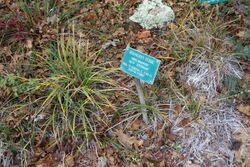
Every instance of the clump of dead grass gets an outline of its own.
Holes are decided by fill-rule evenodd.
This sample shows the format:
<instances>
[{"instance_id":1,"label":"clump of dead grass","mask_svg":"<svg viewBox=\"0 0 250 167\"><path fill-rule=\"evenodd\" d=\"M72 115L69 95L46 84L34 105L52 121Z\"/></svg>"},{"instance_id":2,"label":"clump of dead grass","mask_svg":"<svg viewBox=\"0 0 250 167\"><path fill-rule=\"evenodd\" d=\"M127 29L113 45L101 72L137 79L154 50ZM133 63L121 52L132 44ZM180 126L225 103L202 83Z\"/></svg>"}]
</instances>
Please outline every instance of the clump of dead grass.
<instances>
[{"instance_id":1,"label":"clump of dead grass","mask_svg":"<svg viewBox=\"0 0 250 167\"><path fill-rule=\"evenodd\" d=\"M235 109L231 102L229 105L226 97L221 98L221 92L217 90L223 86L223 81L225 77L230 76L238 79L242 79L243 73L238 62L233 56L231 47L226 38L226 34L222 32L226 24L217 24L218 22L211 24L210 20L205 24L195 25L193 21L189 20L189 26L186 22L179 26L179 28L171 31L173 35L169 42L173 50L173 55L176 61L175 63L181 62L181 72L179 76L182 83L187 84L192 91L186 94L176 89L177 100L173 100L183 105L178 113L174 110L174 104L170 105L171 110L170 115L177 115L177 120L175 116L170 116L173 126L173 133L179 136L179 143L182 147L182 152L188 156L187 163L191 163L191 165L219 166L221 164L225 166L234 166L234 152L230 150L231 140L231 135L234 129L242 127L241 118L235 113ZM183 127L182 124L184 119L191 121Z\"/></svg>"},{"instance_id":2,"label":"clump of dead grass","mask_svg":"<svg viewBox=\"0 0 250 167\"><path fill-rule=\"evenodd\" d=\"M199 119L191 123L186 127L174 127L174 133L179 134L180 138L180 142L183 147L183 153L187 155L189 162L211 166L215 166L220 162L227 166L234 166L234 152L230 149L231 145L232 132L236 129L242 127L241 121L240 123L241 118L235 114L234 107L229 105L225 103L220 103L217 107L215 106L205 105L200 108L199 113ZM184 114L180 116L176 123L186 117L188 112L184 110Z\"/></svg>"},{"instance_id":3,"label":"clump of dead grass","mask_svg":"<svg viewBox=\"0 0 250 167\"><path fill-rule=\"evenodd\" d=\"M186 80L189 85L195 87L197 90L196 94L197 93L201 95L205 95L207 97L212 98L210 97L215 97L218 92L218 87L222 87L222 82L225 76L232 76L237 78L240 79L242 78L243 74L240 68L236 59L230 57L216 56L210 59L206 57L205 52L203 52L192 60L192 62L187 64L184 68L185 70L184 75Z\"/></svg>"}]
</instances>

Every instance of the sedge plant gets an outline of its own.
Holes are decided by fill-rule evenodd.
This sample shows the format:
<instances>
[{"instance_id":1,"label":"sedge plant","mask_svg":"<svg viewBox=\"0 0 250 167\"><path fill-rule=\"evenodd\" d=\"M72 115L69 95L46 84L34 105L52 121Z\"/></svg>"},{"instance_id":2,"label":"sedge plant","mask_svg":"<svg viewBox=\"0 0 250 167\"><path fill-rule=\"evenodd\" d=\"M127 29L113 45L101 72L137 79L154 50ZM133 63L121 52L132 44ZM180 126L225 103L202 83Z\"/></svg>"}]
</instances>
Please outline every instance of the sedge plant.
<instances>
[{"instance_id":1,"label":"sedge plant","mask_svg":"<svg viewBox=\"0 0 250 167\"><path fill-rule=\"evenodd\" d=\"M116 82L111 77L118 70L108 65L110 63L96 64L95 61L100 51L90 54L89 50L89 44L77 39L73 36L62 37L56 42L51 44L45 51L48 57L38 56L44 60L45 68L49 69L49 73L46 77L42 78L35 77L31 78L26 78L16 75L6 76L1 81L1 87L8 88L8 94L13 97L13 105L1 111L2 115L6 116L11 113L17 112L21 112L22 108L29 108L30 117L23 117L19 125L21 127L30 127L29 136L21 138L24 142L25 149L32 144L33 140L38 136L50 136L51 140L56 144L60 144L64 139L69 138L80 143L77 149L80 151L83 146L90 140L95 140L98 145L100 143L98 135L103 133L97 129L107 124L108 116L104 108L113 108L115 111L115 105L113 105L109 99L112 95L113 91L117 88Z\"/></svg>"},{"instance_id":2,"label":"sedge plant","mask_svg":"<svg viewBox=\"0 0 250 167\"><path fill-rule=\"evenodd\" d=\"M88 50L88 46L78 41L78 43L73 36L66 39L63 36L56 47L52 45L49 51L50 55L50 59L47 60L47 65L51 72L50 76L40 83L36 89L41 90L47 90L47 94L42 104L45 108L53 103L54 111L56 111L52 115L53 119L60 119L52 122L65 122L61 125L73 136L80 134L84 134L87 138L91 133L94 134L93 124L96 116L100 120L104 106L114 108L108 97L116 86L114 80L109 76L117 70L111 68L107 69L103 63L98 65L94 64L95 57L97 53L93 55L89 55ZM85 47L85 50L81 49ZM96 135L94 135L96 139Z\"/></svg>"}]
</instances>

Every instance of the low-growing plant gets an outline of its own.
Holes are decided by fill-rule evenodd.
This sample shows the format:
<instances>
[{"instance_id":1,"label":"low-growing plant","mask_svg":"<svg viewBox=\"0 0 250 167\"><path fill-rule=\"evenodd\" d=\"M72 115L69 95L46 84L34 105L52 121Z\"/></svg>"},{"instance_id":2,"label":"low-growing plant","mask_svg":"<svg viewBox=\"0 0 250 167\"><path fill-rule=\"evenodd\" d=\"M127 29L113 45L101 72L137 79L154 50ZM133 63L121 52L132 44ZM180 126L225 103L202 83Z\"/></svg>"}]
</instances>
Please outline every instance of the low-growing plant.
<instances>
[{"instance_id":1,"label":"low-growing plant","mask_svg":"<svg viewBox=\"0 0 250 167\"><path fill-rule=\"evenodd\" d=\"M77 39L73 36L67 36L59 39L56 43L52 43L47 50L48 57L37 56L45 60L45 65L50 70L50 74L45 78L25 78L17 75L11 74L5 77L0 80L1 86L8 89L8 95L14 98L12 107L6 108L2 111L3 116L7 116L12 113L21 112L22 108L28 107L29 112L29 116L24 116L21 118L19 127L17 131L22 130L23 127L29 127L33 130L27 132L21 139L25 149L28 149L35 137L39 134L36 129L43 133L41 135L50 135L58 144L66 138L78 139L77 142L88 143L89 139L93 139L100 143L96 129L101 126L106 125L105 118L108 118L103 108L113 108L115 111L115 106L110 102L109 98L116 87L115 81L111 78L111 74L117 70L108 66L108 63L100 64L96 64L95 61L99 51L91 55L88 51L88 43ZM79 150L84 146L80 143ZM23 99L20 101L20 96Z\"/></svg>"},{"instance_id":2,"label":"low-growing plant","mask_svg":"<svg viewBox=\"0 0 250 167\"><path fill-rule=\"evenodd\" d=\"M187 103L187 107L190 112L193 119L195 119L199 117L199 112L201 104L201 103L200 101L195 99L190 99L192 100L188 100Z\"/></svg>"},{"instance_id":3,"label":"low-growing plant","mask_svg":"<svg viewBox=\"0 0 250 167\"><path fill-rule=\"evenodd\" d=\"M18 42L23 41L23 40L28 38L29 34L29 33L25 25L25 24L24 20L23 22L21 16L13 15L15 16L11 16L8 18L0 19L0 32L2 35L1 39L1 43L8 41L8 43L14 42Z\"/></svg>"},{"instance_id":4,"label":"low-growing plant","mask_svg":"<svg viewBox=\"0 0 250 167\"><path fill-rule=\"evenodd\" d=\"M52 114L53 119L57 118L58 120L53 122L64 122L62 126L67 126L63 128L73 136L77 136L77 134L84 134L88 138L91 134L95 134L92 123L96 122L95 117L99 119L102 114L103 108L104 106L114 108L108 98L109 92L111 92L115 86L115 82L109 76L116 70L111 68L107 69L104 64L94 65L95 55L90 55L87 50L87 44L80 41L77 42L74 37L68 37L67 39L61 38L57 46L52 45L49 51L51 57L47 61L48 68L51 70L50 76L40 83L36 90L45 90L47 94L42 104L44 107L53 104L54 114ZM86 50L81 49L86 47ZM57 112L59 109L60 113Z\"/></svg>"},{"instance_id":5,"label":"low-growing plant","mask_svg":"<svg viewBox=\"0 0 250 167\"><path fill-rule=\"evenodd\" d=\"M6 96L10 95L14 95L16 97L25 93L28 92L32 91L38 83L38 80L36 79L27 79L17 76L13 74L8 74L8 75L2 78L0 78L0 87L4 89L6 93Z\"/></svg>"}]
</instances>

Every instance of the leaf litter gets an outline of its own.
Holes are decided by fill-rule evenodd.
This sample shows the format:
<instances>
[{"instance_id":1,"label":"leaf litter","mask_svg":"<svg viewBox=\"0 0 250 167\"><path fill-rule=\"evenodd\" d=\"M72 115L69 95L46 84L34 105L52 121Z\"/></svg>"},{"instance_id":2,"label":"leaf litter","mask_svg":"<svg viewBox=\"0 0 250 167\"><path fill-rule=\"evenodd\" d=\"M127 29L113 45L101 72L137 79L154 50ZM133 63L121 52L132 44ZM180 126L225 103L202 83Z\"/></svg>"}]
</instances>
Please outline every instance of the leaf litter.
<instances>
[{"instance_id":1,"label":"leaf litter","mask_svg":"<svg viewBox=\"0 0 250 167\"><path fill-rule=\"evenodd\" d=\"M141 119L132 116L140 110L133 108L130 112L119 113L115 116L109 113L116 112L106 107L105 125L98 123L94 126L102 141L109 140L102 147L98 146L97 142L91 139L86 146L81 147L82 139L78 138L76 143L73 139L61 138L58 144L53 136L61 135L58 132L59 127L54 127L35 141L37 145L33 145L28 153L24 150L18 153L19 159L24 165L25 157L30 156L29 163L44 166L121 166L169 166L234 166L235 163L244 164L248 162L238 162L240 155L234 155L235 151L231 149L232 143L236 143L232 134L243 127L242 120L247 120L245 115L241 115L237 112L248 113L248 100L238 95L234 97L237 102L233 103L223 96L225 90L223 83L224 76L232 76L237 79L243 78L247 71L247 61L245 57L238 59L231 53L232 47L228 45L228 39L219 40L214 33L201 32L204 25L195 25L193 19L188 23L184 21L190 9L190 5L194 5L188 0L183 2L167 1L168 5L174 10L176 19L173 23L168 24L165 29L153 29L149 31L144 29L128 20L142 1L115 1L109 0L104 2L94 1L83 5L87 5L67 17L76 16L74 20L77 38L82 38L89 41L89 51L94 53L102 49L96 61L99 63L111 61L110 66L118 67L124 50L128 43L132 46L146 53L161 59L163 64L157 77L155 86L144 85L148 103L160 111L151 115L150 119L152 124L148 127L143 124ZM45 47L47 43L56 39L61 34L69 33L69 27L63 25L57 10L46 18L42 14L34 20L34 29L20 36L20 31L10 37L11 47L3 43L10 51L1 51L0 63L5 69L0 69L1 77L5 76L6 72L18 71L29 77L32 73L44 78L50 74L49 70L39 65L29 74L22 73L24 61L31 59L35 55L15 51L16 46L25 46L24 52ZM117 92L113 100L124 108L137 103L135 92L131 90L133 86L131 78L123 74L119 74L113 77L128 89ZM221 6L206 5L205 7L192 8L190 17L196 17L209 18L211 13L217 17L212 11L220 9L235 9L229 5ZM15 163L9 145L0 140L0 162L7 166ZM225 27L231 35L246 41L244 24L238 22ZM23 125L19 120L30 120L26 111L20 111L25 115L12 115L8 119L12 126ZM181 50L195 44L192 40L203 36L206 43L190 50ZM249 8L243 3L237 2L237 12L244 20L246 14L242 14ZM35 117L31 115L37 124L47 120L47 116L42 113ZM11 137L18 139L28 133L12 132ZM16 3L8 2L7 4L14 11L18 9ZM4 95L7 89L0 87L0 92ZM107 129L117 124L119 125L106 133ZM229 17L222 14L218 17L225 17L226 21ZM2 100L0 104L6 104L6 99ZM235 139L245 143L246 139ZM168 39L174 36L178 36L175 40ZM101 122L102 114L97 121ZM17 27L23 26L21 21ZM20 101L26 99L19 97ZM46 56L46 52L40 55ZM182 91L182 85L186 87Z\"/></svg>"}]
</instances>

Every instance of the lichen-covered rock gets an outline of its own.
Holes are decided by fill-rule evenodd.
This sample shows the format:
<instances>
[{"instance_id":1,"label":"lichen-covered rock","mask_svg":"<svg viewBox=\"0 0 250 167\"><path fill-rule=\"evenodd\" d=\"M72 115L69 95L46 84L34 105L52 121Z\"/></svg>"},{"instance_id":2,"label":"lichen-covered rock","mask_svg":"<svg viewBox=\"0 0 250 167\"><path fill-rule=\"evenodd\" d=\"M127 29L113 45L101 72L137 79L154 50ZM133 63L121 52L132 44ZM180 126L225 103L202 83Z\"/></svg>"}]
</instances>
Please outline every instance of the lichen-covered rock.
<instances>
[{"instance_id":1,"label":"lichen-covered rock","mask_svg":"<svg viewBox=\"0 0 250 167\"><path fill-rule=\"evenodd\" d=\"M171 21L174 20L175 16L173 10L169 7L163 4L162 0L144 0L139 6L134 14L129 18L134 22L139 23L143 28L147 29L158 28L162 28L165 24L166 23Z\"/></svg>"}]
</instances>

